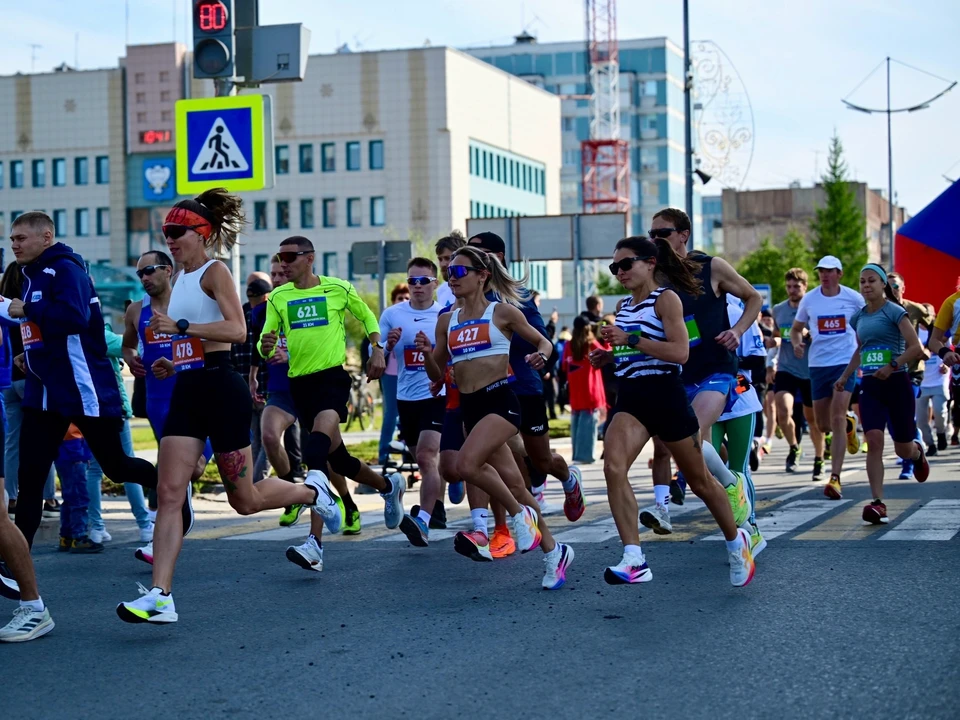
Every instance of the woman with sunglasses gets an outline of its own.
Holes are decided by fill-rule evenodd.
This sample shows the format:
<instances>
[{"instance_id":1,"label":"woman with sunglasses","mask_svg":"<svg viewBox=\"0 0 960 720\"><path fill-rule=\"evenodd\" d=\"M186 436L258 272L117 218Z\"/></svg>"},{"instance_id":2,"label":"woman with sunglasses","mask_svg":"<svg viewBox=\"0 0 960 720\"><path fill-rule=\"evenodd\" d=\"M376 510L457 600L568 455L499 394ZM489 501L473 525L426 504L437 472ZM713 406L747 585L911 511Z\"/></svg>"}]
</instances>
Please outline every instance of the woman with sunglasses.
<instances>
[{"instance_id":1,"label":"woman with sunglasses","mask_svg":"<svg viewBox=\"0 0 960 720\"><path fill-rule=\"evenodd\" d=\"M615 325L601 327L602 338L613 350L594 350L589 356L595 368L614 361L619 382L617 402L605 438L605 447L618 449L604 454L604 471L611 510L625 549L620 563L606 569L604 577L608 584L642 583L653 579L640 545L637 502L627 474L648 440L657 436L672 455L694 493L703 500L720 527L727 542L731 584L744 587L755 574L748 533L737 526L725 491L710 472L727 485L736 483L710 443L701 443L699 422L691 406L679 372L689 355L689 337L680 298L672 286L694 298L706 291L697 276L700 264L679 257L666 240L634 236L618 241L610 271L631 294L619 302Z\"/></svg>"},{"instance_id":2,"label":"woman with sunglasses","mask_svg":"<svg viewBox=\"0 0 960 720\"><path fill-rule=\"evenodd\" d=\"M538 352L526 355L525 362L535 370L542 368L553 349L552 343L529 324L519 309L521 283L511 278L496 256L467 245L455 252L448 268L449 286L462 305L438 318L435 348L425 333L417 333L416 346L423 352L427 374L434 383L442 380L448 359L452 361L466 436L457 458L457 470L461 479L480 488L494 500L502 504L510 516L516 545L524 553L541 546L544 553L545 572L541 587L551 591L564 585L566 571L575 556L571 547L556 542L535 508L535 500L526 486L506 441L518 433L520 425L520 404L508 383L508 364L511 339L515 333L535 346ZM454 549L469 557L489 557L470 537L478 537L477 533L457 533ZM491 302L484 294L494 290L504 302Z\"/></svg>"},{"instance_id":3,"label":"woman with sunglasses","mask_svg":"<svg viewBox=\"0 0 960 720\"><path fill-rule=\"evenodd\" d=\"M273 476L253 485L250 431L252 408L247 381L234 370L230 358L231 344L246 340L246 328L239 296L227 266L207 254L223 255L233 247L244 223L240 199L218 187L176 204L168 214L162 227L170 254L183 268L175 277L166 314L155 308L149 324L152 333L171 335L172 359L160 358L150 367L156 378L176 377L158 456L158 510L154 538L153 588L136 601L118 604L117 615L128 623L174 623L178 619L171 591L174 569L186 528L181 513L190 480L209 436L230 505L244 515L295 504L315 505L320 491L309 480L303 485L294 485Z\"/></svg>"}]
</instances>

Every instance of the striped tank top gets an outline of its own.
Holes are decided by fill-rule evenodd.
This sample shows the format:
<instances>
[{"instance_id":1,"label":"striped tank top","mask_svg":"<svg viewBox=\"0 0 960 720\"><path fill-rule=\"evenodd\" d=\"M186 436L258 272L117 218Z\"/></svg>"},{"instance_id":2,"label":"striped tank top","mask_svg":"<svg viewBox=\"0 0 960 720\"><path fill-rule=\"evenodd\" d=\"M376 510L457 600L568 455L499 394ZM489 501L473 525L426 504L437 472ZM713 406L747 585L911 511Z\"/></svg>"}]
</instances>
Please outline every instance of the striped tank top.
<instances>
[{"instance_id":1,"label":"striped tank top","mask_svg":"<svg viewBox=\"0 0 960 720\"><path fill-rule=\"evenodd\" d=\"M616 315L616 325L628 334L637 334L649 340L663 342L667 340L662 322L655 309L656 300L667 288L659 287L641 302L634 304L633 298L629 296L624 299ZM614 347L615 375L622 378L636 378L645 376L675 374L679 372L681 366L645 354L637 348L626 345Z\"/></svg>"}]
</instances>

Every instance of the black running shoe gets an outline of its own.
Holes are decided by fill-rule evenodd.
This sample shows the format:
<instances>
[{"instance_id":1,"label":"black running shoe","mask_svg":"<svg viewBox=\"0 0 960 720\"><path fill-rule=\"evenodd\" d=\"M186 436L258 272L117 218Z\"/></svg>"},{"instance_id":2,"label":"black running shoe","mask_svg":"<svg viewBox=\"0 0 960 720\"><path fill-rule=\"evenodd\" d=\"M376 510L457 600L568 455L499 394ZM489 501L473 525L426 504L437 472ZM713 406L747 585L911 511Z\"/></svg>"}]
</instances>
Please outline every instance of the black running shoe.
<instances>
[{"instance_id":1,"label":"black running shoe","mask_svg":"<svg viewBox=\"0 0 960 720\"><path fill-rule=\"evenodd\" d=\"M791 473L796 472L797 466L798 448L795 446L790 448L785 468L786 472Z\"/></svg>"},{"instance_id":2,"label":"black running shoe","mask_svg":"<svg viewBox=\"0 0 960 720\"><path fill-rule=\"evenodd\" d=\"M429 525L429 529L446 529L447 527L446 523L447 519L445 508L441 500L438 499L435 504Z\"/></svg>"},{"instance_id":3,"label":"black running shoe","mask_svg":"<svg viewBox=\"0 0 960 720\"><path fill-rule=\"evenodd\" d=\"M812 478L813 482L818 482L822 480L823 468L823 462L824 462L822 458L815 458L814 460Z\"/></svg>"},{"instance_id":4,"label":"black running shoe","mask_svg":"<svg viewBox=\"0 0 960 720\"><path fill-rule=\"evenodd\" d=\"M673 504L679 505L683 505L686 491L686 480L679 471L670 482L670 499Z\"/></svg>"},{"instance_id":5,"label":"black running shoe","mask_svg":"<svg viewBox=\"0 0 960 720\"><path fill-rule=\"evenodd\" d=\"M938 451L943 451L947 449L947 439L945 433L937 433L937 447Z\"/></svg>"}]
</instances>

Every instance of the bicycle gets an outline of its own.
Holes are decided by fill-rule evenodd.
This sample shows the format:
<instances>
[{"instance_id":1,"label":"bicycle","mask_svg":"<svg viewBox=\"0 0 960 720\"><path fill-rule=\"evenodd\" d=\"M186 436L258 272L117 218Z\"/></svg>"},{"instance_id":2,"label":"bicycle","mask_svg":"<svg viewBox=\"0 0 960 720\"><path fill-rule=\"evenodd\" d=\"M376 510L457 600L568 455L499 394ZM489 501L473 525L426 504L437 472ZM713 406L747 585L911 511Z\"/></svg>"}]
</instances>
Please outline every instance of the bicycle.
<instances>
[{"instance_id":1,"label":"bicycle","mask_svg":"<svg viewBox=\"0 0 960 720\"><path fill-rule=\"evenodd\" d=\"M373 426L375 405L372 393L368 390L363 375L350 372L351 378L351 388L347 405L347 412L348 416L346 421L345 430L349 431L355 420L359 423L361 430L365 430L367 426Z\"/></svg>"}]
</instances>

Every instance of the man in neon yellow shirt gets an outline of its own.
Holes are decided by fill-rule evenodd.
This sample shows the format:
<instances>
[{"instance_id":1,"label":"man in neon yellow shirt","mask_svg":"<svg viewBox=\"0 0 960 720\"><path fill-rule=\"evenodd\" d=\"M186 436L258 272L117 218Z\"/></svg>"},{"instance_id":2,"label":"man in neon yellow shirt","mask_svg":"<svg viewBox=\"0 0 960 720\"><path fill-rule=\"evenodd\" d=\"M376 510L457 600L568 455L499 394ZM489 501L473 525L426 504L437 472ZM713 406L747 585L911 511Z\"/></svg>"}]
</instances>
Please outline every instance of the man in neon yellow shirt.
<instances>
[{"instance_id":1,"label":"man in neon yellow shirt","mask_svg":"<svg viewBox=\"0 0 960 720\"><path fill-rule=\"evenodd\" d=\"M328 463L335 472L378 490L385 501L385 526L397 528L403 516L402 499L405 483L399 472L386 479L349 454L342 441L338 424L346 420L351 378L342 366L346 359L345 316L347 310L363 324L372 346L371 357L367 365L367 378L373 381L382 375L386 365L376 317L359 296L352 284L337 278L314 275L313 270L315 255L312 241L300 235L283 240L277 255L289 282L274 290L268 297L265 324L257 346L261 356L269 359L275 352L279 330L286 337L289 371L290 390L301 426L312 428L301 452L309 473L319 484L325 497L318 500L318 509L327 528L336 534L344 520L339 498L330 487L325 471ZM287 557L299 565L316 570L323 566L319 539L311 535L304 547L288 549ZM300 555L299 559L291 557L291 551Z\"/></svg>"}]
</instances>

